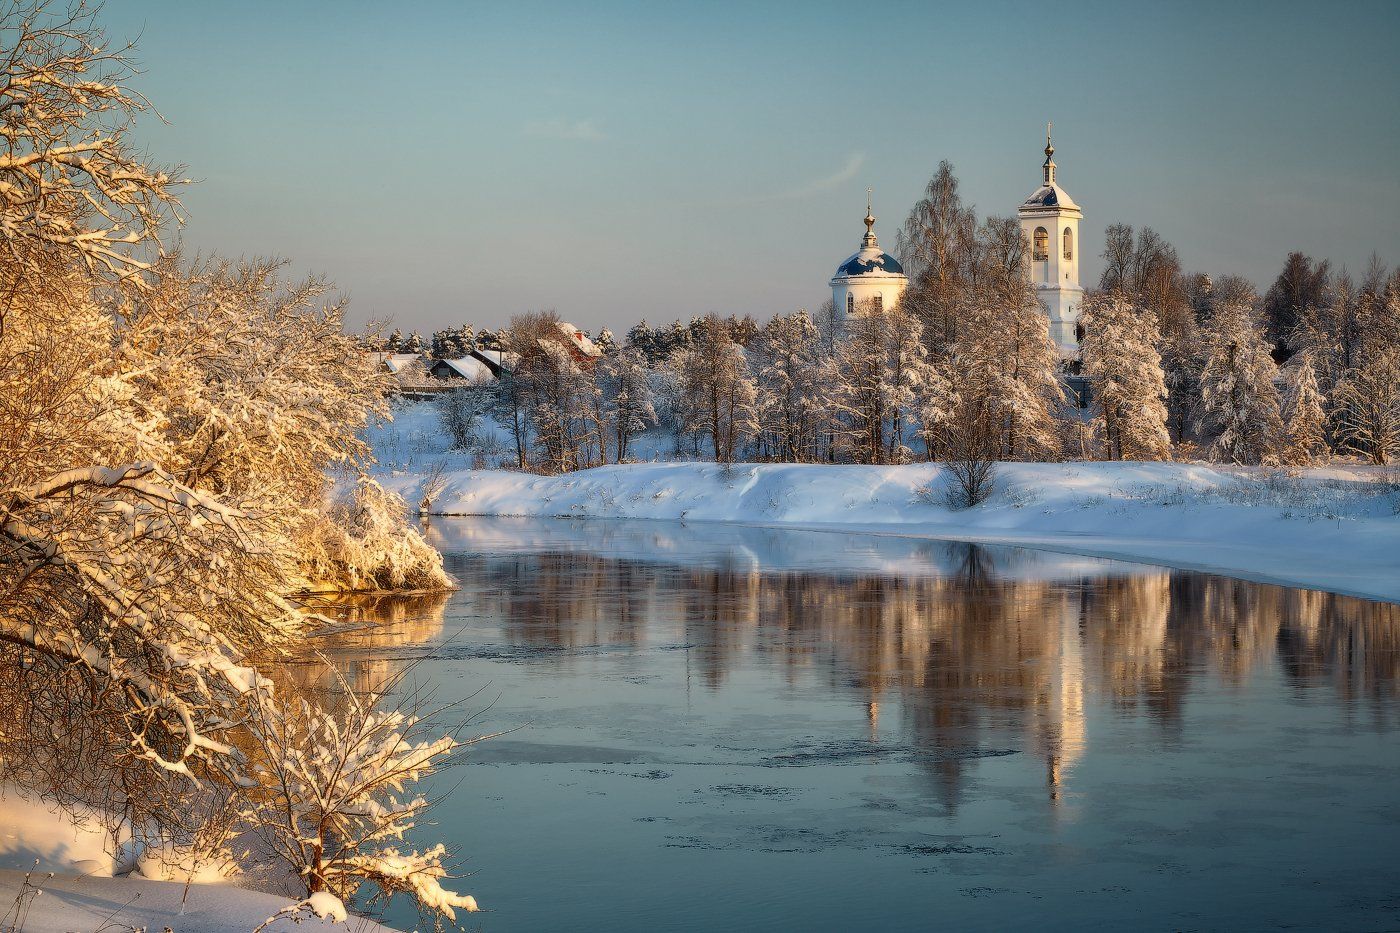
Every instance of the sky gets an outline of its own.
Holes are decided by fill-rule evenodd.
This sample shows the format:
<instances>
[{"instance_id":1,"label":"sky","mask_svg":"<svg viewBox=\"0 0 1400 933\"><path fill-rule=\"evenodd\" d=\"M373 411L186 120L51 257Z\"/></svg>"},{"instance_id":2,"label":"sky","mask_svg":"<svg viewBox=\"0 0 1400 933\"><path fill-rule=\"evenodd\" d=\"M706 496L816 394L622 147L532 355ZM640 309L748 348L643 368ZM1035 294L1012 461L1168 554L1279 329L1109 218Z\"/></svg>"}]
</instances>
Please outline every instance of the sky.
<instances>
[{"instance_id":1,"label":"sky","mask_svg":"<svg viewBox=\"0 0 1400 933\"><path fill-rule=\"evenodd\" d=\"M141 74L132 80L165 119L144 118L135 137L159 161L188 167L186 251L286 258L295 275L323 274L350 298L349 324L375 319L427 333L448 326L501 327L516 313L549 308L586 329L662 323L709 312L768 315L821 305L834 268L859 246L868 185L885 247L941 160L952 161L965 199L983 215L1010 215L1039 182L1046 120L1054 121L1058 180L1080 205L1084 285L1097 282L1104 227L1116 221L1154 228L1173 244L1189 271L1242 274L1267 287L1292 249L1361 270L1372 253L1400 264L1400 2L1014 3L545 3L109 0L100 18L113 39L137 39Z\"/></svg>"}]
</instances>

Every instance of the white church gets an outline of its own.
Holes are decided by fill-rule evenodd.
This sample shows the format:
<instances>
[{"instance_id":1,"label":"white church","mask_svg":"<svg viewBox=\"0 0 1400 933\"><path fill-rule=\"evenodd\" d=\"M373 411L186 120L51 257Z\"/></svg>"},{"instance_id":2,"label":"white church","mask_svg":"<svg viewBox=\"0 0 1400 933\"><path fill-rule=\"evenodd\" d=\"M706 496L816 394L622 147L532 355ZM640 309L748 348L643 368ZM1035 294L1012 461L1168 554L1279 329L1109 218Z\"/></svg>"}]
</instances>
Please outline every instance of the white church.
<instances>
[{"instance_id":1,"label":"white church","mask_svg":"<svg viewBox=\"0 0 1400 933\"><path fill-rule=\"evenodd\" d=\"M1079 282L1078 256L1080 208L1058 184L1048 125L1041 184L1021 205L1017 214L1031 255L1026 269L1048 314L1050 334L1067 360L1078 357L1078 317L1084 291ZM896 305L909 283L900 263L880 248L873 230L875 219L868 204L861 249L841 263L830 283L834 307L848 315L867 307L879 309Z\"/></svg>"}]
</instances>

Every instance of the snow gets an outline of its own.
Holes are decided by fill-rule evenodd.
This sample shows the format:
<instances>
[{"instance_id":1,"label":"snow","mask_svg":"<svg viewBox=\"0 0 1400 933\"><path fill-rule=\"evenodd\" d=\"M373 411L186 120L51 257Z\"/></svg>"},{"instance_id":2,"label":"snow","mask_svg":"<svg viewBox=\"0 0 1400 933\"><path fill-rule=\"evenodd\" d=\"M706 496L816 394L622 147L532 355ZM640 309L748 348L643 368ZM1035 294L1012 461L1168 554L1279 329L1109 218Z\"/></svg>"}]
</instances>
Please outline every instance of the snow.
<instances>
[{"instance_id":1,"label":"snow","mask_svg":"<svg viewBox=\"0 0 1400 933\"><path fill-rule=\"evenodd\" d=\"M322 891L311 894L304 902L308 909L318 917L332 920L332 922L344 922L347 918L347 912L342 900L327 892Z\"/></svg>"},{"instance_id":2,"label":"snow","mask_svg":"<svg viewBox=\"0 0 1400 933\"><path fill-rule=\"evenodd\" d=\"M183 933L248 933L273 916L282 915L262 929L268 933L314 933L321 930L350 931L354 933L395 933L389 928L368 919L353 917L346 924L343 904L338 911L328 900L309 898L308 910L318 916L284 914L282 910L290 905L285 897L222 885L198 885L137 879L34 874L29 881L43 892L31 899L23 925L24 933L45 933L142 928L153 931L168 928ZM26 872L17 870L0 870L0 902L10 906L20 894Z\"/></svg>"},{"instance_id":3,"label":"snow","mask_svg":"<svg viewBox=\"0 0 1400 933\"><path fill-rule=\"evenodd\" d=\"M483 361L473 356L467 356L455 359L446 359L442 361L456 372L458 376L474 383L491 381L494 377L493 373Z\"/></svg>"},{"instance_id":4,"label":"snow","mask_svg":"<svg viewBox=\"0 0 1400 933\"><path fill-rule=\"evenodd\" d=\"M110 877L115 873L130 867L127 852L113 850L107 835L95 821L76 820L57 807L32 798L10 785L0 785L0 869L36 869L42 872L67 870L99 877Z\"/></svg>"},{"instance_id":5,"label":"snow","mask_svg":"<svg viewBox=\"0 0 1400 933\"><path fill-rule=\"evenodd\" d=\"M121 845L113 847L97 819L75 818L8 785L0 785L0 903L11 909L24 887L25 875L42 893L32 897L22 929L28 933L67 933L71 931L169 927L182 933L199 933L234 930L251 931L267 918L280 914L284 917L264 928L268 931L318 930L347 919L344 906L331 895L313 896L303 903L324 922L303 917L299 925L291 918L287 898L227 885L228 864L189 866L180 872L181 855L169 850L148 848L131 841L129 833L121 833ZM371 921L356 917L351 926L358 933L377 933L388 929Z\"/></svg>"},{"instance_id":6,"label":"snow","mask_svg":"<svg viewBox=\"0 0 1400 933\"><path fill-rule=\"evenodd\" d=\"M832 531L850 531L1022 545L1084 555L1125 559L1400 602L1400 492L1359 468L1309 469L1288 475L1263 470L1177 463L1073 462L1001 464L996 491L986 504L954 512L943 503L947 479L939 465L875 466L767 464L737 465L728 472L709 463L654 463L604 467L552 477L499 470L455 470L444 475L446 485L432 509L436 515L557 516L727 522ZM380 477L385 486L416 502L424 477L415 471L390 472Z\"/></svg>"}]
</instances>

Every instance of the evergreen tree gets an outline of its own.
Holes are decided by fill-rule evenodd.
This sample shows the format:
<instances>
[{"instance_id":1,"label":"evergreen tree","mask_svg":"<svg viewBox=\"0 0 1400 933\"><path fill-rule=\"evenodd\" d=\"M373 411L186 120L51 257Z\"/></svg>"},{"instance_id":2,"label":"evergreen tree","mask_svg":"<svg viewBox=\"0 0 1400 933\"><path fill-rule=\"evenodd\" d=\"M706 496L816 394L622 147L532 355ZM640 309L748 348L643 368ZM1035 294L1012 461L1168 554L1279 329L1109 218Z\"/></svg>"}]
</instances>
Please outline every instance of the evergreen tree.
<instances>
[{"instance_id":1,"label":"evergreen tree","mask_svg":"<svg viewBox=\"0 0 1400 933\"><path fill-rule=\"evenodd\" d=\"M609 329L603 328L594 339L594 342L602 353L606 356L610 356L618 352L619 348L614 335Z\"/></svg>"},{"instance_id":2,"label":"evergreen tree","mask_svg":"<svg viewBox=\"0 0 1400 933\"><path fill-rule=\"evenodd\" d=\"M1203 411L1203 430L1212 440L1211 455L1234 463L1259 464L1275 455L1283 429L1279 411L1279 397L1274 381L1277 371L1261 330L1255 323L1250 307L1242 303L1233 303L1220 309L1215 315L1201 380Z\"/></svg>"},{"instance_id":3,"label":"evergreen tree","mask_svg":"<svg viewBox=\"0 0 1400 933\"><path fill-rule=\"evenodd\" d=\"M1315 262L1301 252L1293 252L1288 255L1283 269L1266 294L1263 302L1266 336L1279 358L1285 358L1297 349L1297 330L1326 303L1331 269L1327 260Z\"/></svg>"},{"instance_id":4,"label":"evergreen tree","mask_svg":"<svg viewBox=\"0 0 1400 933\"><path fill-rule=\"evenodd\" d=\"M1154 321L1135 312L1132 302L1121 291L1093 295L1085 301L1081 318L1085 332L1082 348L1084 371L1090 381L1094 416L1102 433L1107 458L1116 460L1161 460L1170 458L1170 440L1166 428L1165 379L1157 346L1159 335Z\"/></svg>"},{"instance_id":5,"label":"evergreen tree","mask_svg":"<svg viewBox=\"0 0 1400 933\"><path fill-rule=\"evenodd\" d=\"M1326 424L1325 399L1319 390L1311 352L1304 352L1293 356L1286 370L1287 388L1283 407L1286 420L1287 445L1284 453L1287 462L1299 465L1310 465L1326 458L1330 451L1326 438Z\"/></svg>"}]
</instances>

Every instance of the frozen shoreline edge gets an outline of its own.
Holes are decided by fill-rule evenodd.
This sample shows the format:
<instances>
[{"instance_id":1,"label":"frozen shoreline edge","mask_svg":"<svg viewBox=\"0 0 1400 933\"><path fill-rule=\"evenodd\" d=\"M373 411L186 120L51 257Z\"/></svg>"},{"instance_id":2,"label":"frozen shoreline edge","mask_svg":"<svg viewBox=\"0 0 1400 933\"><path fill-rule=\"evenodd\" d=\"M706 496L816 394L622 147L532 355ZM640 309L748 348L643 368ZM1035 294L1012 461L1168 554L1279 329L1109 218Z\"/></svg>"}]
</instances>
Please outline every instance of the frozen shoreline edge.
<instances>
[{"instance_id":1,"label":"frozen shoreline edge","mask_svg":"<svg viewBox=\"0 0 1400 933\"><path fill-rule=\"evenodd\" d=\"M1400 517L1387 502L1368 499L1367 472L1330 468L1300 472L1297 489L1325 493L1358 512L1335 521L1297 515L1271 501L1249 502L1242 498L1267 488L1261 475L1196 464L1129 463L1003 464L1002 490L987 504L958 513L916 499L917 490L939 480L938 465L866 466L742 464L723 474L715 464L670 463L610 466L554 476L487 470L449 472L441 495L425 513L431 517L523 517L698 522L833 533L850 533L1013 546L1218 574L1262 583L1325 591L1369 600L1400 603ZM421 491L423 474L401 472L383 475L380 480L412 502ZM786 510L786 518L760 514L753 500L766 496L769 510Z\"/></svg>"}]
</instances>

